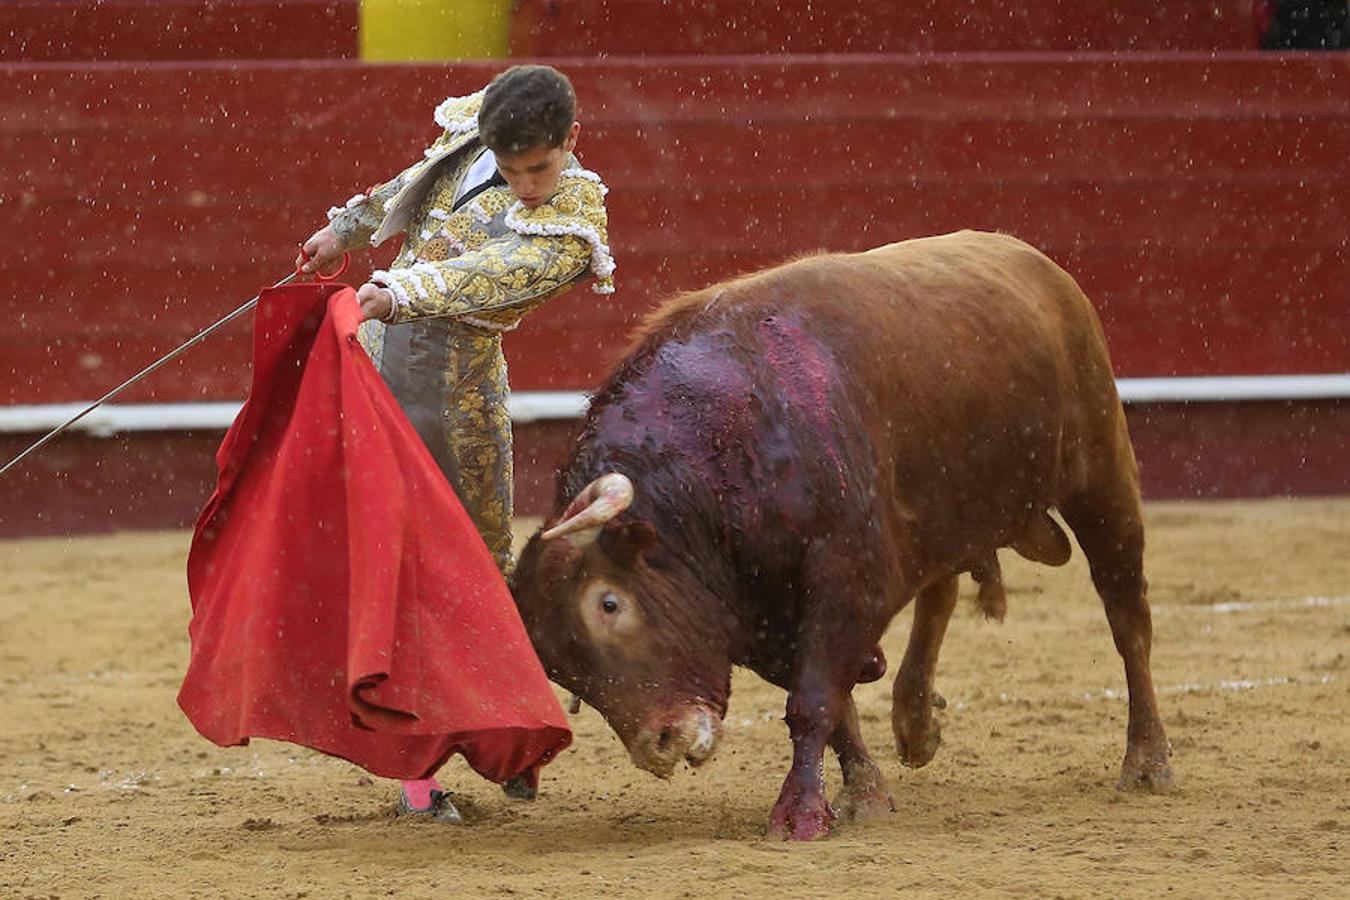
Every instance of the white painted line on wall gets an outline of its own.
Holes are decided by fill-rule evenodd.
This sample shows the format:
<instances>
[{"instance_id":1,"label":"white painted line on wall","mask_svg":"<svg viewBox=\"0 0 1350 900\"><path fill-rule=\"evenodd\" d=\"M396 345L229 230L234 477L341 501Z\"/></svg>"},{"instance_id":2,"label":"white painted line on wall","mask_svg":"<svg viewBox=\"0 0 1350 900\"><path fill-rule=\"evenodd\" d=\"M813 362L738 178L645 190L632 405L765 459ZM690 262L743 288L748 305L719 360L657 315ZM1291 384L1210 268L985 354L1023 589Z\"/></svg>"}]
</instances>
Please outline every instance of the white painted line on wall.
<instances>
[{"instance_id":1,"label":"white painted line on wall","mask_svg":"<svg viewBox=\"0 0 1350 900\"><path fill-rule=\"evenodd\" d=\"M238 402L202 402L196 403L129 404L105 405L95 410L70 427L70 431L105 437L124 432L179 430L222 430L228 427L237 414L242 404ZM21 433L44 433L68 420L88 406L87 403L0 406L0 432Z\"/></svg>"},{"instance_id":2,"label":"white painted line on wall","mask_svg":"<svg viewBox=\"0 0 1350 900\"><path fill-rule=\"evenodd\" d=\"M1124 403L1223 402L1263 400L1301 400L1350 398L1350 374L1251 376L1214 376L1179 378L1124 378L1116 380L1119 393ZM102 437L124 432L198 430L225 430L239 412L240 401L220 402L138 404L107 404L83 418L70 430ZM509 407L514 422L579 419L587 409L589 396L579 391L526 391L512 394ZM73 403L0 406L0 433L43 433L65 422L89 404Z\"/></svg>"},{"instance_id":3,"label":"white painted line on wall","mask_svg":"<svg viewBox=\"0 0 1350 900\"><path fill-rule=\"evenodd\" d=\"M90 413L68 430L104 438L122 432L205 430L224 430L230 426L242 406L241 401L220 402L135 404L107 404ZM584 415L590 398L582 392L522 392L511 395L509 409L514 422L522 423L546 420L574 420ZM80 403L0 406L0 433L44 433L68 420L89 405Z\"/></svg>"},{"instance_id":4,"label":"white painted line on wall","mask_svg":"<svg viewBox=\"0 0 1350 900\"><path fill-rule=\"evenodd\" d=\"M1325 399L1350 398L1350 374L1326 374L1320 375L1242 376L1208 376L1177 378L1117 378L1117 388L1123 402L1198 402Z\"/></svg>"},{"instance_id":5,"label":"white painted line on wall","mask_svg":"<svg viewBox=\"0 0 1350 900\"><path fill-rule=\"evenodd\" d=\"M581 392L571 392L561 391L547 392L540 391L513 393L509 399L509 409L513 422L519 423L546 420L580 419L584 416L589 405L589 395Z\"/></svg>"}]
</instances>

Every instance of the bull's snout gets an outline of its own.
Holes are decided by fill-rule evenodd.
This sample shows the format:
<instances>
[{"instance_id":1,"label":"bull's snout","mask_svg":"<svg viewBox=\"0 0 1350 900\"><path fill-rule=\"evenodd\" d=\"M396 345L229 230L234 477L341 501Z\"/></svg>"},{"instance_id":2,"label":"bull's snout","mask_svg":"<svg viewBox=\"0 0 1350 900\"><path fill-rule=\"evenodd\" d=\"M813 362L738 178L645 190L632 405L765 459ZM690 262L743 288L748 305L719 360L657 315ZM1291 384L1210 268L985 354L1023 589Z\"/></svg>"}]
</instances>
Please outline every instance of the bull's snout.
<instances>
[{"instance_id":1,"label":"bull's snout","mask_svg":"<svg viewBox=\"0 0 1350 900\"><path fill-rule=\"evenodd\" d=\"M711 759L721 738L721 720L715 713L705 706L694 705L680 709L676 714L658 716L639 732L628 748L635 765L661 778L669 778L680 761L688 762L692 766L698 766Z\"/></svg>"}]
</instances>

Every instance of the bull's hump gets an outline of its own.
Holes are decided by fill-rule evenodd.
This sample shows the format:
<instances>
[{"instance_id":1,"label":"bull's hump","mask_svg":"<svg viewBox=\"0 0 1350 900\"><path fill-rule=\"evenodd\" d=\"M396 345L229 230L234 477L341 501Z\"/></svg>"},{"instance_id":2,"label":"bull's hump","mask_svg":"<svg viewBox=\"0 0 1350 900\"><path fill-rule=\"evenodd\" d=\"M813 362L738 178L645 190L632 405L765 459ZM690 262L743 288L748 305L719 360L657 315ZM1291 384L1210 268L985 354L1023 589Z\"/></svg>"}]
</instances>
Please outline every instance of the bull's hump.
<instances>
[{"instance_id":1,"label":"bull's hump","mask_svg":"<svg viewBox=\"0 0 1350 900\"><path fill-rule=\"evenodd\" d=\"M841 370L832 352L800 317L784 311L761 310L754 316L667 342L657 353L643 385L633 385L629 399L641 399L657 417L678 423L708 439L747 443L781 425L808 430L815 442L825 440L835 431L831 411L837 408Z\"/></svg>"},{"instance_id":2,"label":"bull's hump","mask_svg":"<svg viewBox=\"0 0 1350 900\"><path fill-rule=\"evenodd\" d=\"M850 453L839 428L850 407L841 388L842 370L834 354L798 310L759 304L728 316L681 337L672 337L657 348L643 374L625 387L622 403L622 424L608 431L628 430L631 446L642 446L682 458L695 467L700 479L711 479L729 493L751 495L787 510L801 507L797 518L816 508L815 490L836 498L848 494ZM780 496L782 485L795 485L802 497ZM775 485L767 495L763 487Z\"/></svg>"},{"instance_id":3,"label":"bull's hump","mask_svg":"<svg viewBox=\"0 0 1350 900\"><path fill-rule=\"evenodd\" d=\"M729 330L699 331L685 338L668 340L655 347L643 365L630 371L618 390L593 408L600 424L598 430L610 440L635 446L657 445L664 451L703 457L706 446L728 446L751 442L757 423L753 412L754 378L745 352L739 352L734 335Z\"/></svg>"}]
</instances>

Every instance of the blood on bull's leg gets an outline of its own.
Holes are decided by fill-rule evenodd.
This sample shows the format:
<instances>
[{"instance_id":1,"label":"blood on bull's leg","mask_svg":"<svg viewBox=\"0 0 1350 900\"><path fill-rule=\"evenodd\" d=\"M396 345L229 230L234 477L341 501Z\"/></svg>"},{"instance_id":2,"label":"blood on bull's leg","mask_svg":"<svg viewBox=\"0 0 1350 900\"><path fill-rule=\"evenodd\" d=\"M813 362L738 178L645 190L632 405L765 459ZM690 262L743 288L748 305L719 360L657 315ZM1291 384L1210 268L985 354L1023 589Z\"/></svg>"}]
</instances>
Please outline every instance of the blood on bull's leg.
<instances>
[{"instance_id":1,"label":"blood on bull's leg","mask_svg":"<svg viewBox=\"0 0 1350 900\"><path fill-rule=\"evenodd\" d=\"M843 789L836 798L834 808L842 819L855 821L878 817L895 811L894 800L890 794L884 777L870 756L861 735L855 704L851 695L846 695L844 707L829 743L838 757L843 777Z\"/></svg>"},{"instance_id":2,"label":"blood on bull's leg","mask_svg":"<svg viewBox=\"0 0 1350 900\"><path fill-rule=\"evenodd\" d=\"M931 761L940 743L940 728L932 709L942 703L932 687L939 653L947 626L956 604L958 592L958 578L950 576L930 585L920 592L915 602L915 611L907 650L893 685L892 725L898 753L904 765L917 768Z\"/></svg>"},{"instance_id":3,"label":"blood on bull's leg","mask_svg":"<svg viewBox=\"0 0 1350 900\"><path fill-rule=\"evenodd\" d=\"M784 839L809 840L827 836L835 816L824 795L823 754L827 741L834 732L842 704L841 691L821 677L825 669L808 663L809 670L797 679L788 696L786 717L793 745L793 762L771 814L768 829L768 835Z\"/></svg>"}]
</instances>

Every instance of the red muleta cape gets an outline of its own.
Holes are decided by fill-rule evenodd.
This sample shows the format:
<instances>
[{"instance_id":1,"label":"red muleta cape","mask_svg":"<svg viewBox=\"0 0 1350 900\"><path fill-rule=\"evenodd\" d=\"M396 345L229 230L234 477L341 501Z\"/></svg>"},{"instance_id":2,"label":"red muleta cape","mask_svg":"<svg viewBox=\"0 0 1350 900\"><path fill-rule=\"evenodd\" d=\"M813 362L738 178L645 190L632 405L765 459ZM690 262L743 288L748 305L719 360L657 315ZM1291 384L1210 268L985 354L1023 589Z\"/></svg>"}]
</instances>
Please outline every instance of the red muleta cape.
<instances>
[{"instance_id":1,"label":"red muleta cape","mask_svg":"<svg viewBox=\"0 0 1350 900\"><path fill-rule=\"evenodd\" d=\"M353 290L346 285L312 284L265 290L257 304L252 391L217 453L219 483L198 520L186 569L192 604L190 663L177 701L202 736L222 746L246 744L251 736L288 741L352 761L376 775L407 779L429 777L456 751L482 776L498 783L522 774L529 779L571 740L564 714L530 644L506 585L457 498L356 340L360 314Z\"/></svg>"}]
</instances>

